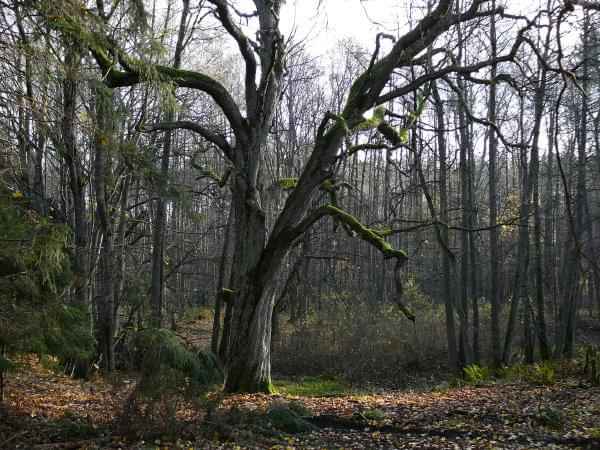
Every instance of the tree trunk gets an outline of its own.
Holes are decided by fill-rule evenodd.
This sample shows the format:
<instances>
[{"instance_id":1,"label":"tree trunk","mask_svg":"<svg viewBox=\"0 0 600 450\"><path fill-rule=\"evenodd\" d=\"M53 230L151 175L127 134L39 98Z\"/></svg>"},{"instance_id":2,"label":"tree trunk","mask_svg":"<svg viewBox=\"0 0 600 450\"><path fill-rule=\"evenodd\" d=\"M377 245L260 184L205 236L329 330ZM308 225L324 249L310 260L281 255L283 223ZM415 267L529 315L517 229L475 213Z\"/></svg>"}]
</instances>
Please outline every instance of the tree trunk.
<instances>
[{"instance_id":1,"label":"tree trunk","mask_svg":"<svg viewBox=\"0 0 600 450\"><path fill-rule=\"evenodd\" d=\"M499 243L499 230L497 226L498 208L497 191L498 187L497 176L498 172L497 165L498 139L494 130L489 128L489 159L488 174L489 196L490 256L489 262L490 266L489 297L491 308L491 347L492 367L496 370L500 367L501 359L500 314L501 310L500 297L500 281L501 261ZM489 91L488 116L490 123L496 123L497 119L496 103L497 83L491 83ZM497 50L495 17L491 17L490 34L491 58L497 58ZM497 76L497 64L491 64L491 78ZM496 2L493 0L491 7L496 8Z\"/></svg>"},{"instance_id":2,"label":"tree trunk","mask_svg":"<svg viewBox=\"0 0 600 450\"><path fill-rule=\"evenodd\" d=\"M232 307L227 348L224 358L225 362L225 390L229 392L244 391L261 391L268 392L270 388L270 343L272 319L272 311L274 300L271 289L263 284L261 274L257 273L259 269L259 261L265 245L266 237L265 218L259 204L258 190L246 185L241 176L236 176L236 184L233 190L235 206L235 243L231 287L233 291Z\"/></svg>"},{"instance_id":3,"label":"tree trunk","mask_svg":"<svg viewBox=\"0 0 600 450\"><path fill-rule=\"evenodd\" d=\"M100 251L97 288L98 294L98 335L99 351L102 356L102 369L107 372L111 372L115 369L114 350L114 342L116 326L115 319L115 277L113 237L113 226L109 211L108 204L107 179L110 172L110 164L106 158L110 153L111 145L114 145L113 115L112 106L113 96L112 92L99 91L97 95L98 102L97 109L97 122L99 130L95 144L94 167L94 183L96 202L96 211L100 232Z\"/></svg>"},{"instance_id":4,"label":"tree trunk","mask_svg":"<svg viewBox=\"0 0 600 450\"><path fill-rule=\"evenodd\" d=\"M436 84L432 84L432 94L435 101L437 142L439 158L439 166L440 217L443 223L448 223L448 203L447 180L447 164L445 130L444 107ZM446 332L448 352L448 357L450 361L455 367L459 367L460 363L458 356L455 323L455 312L454 298L452 292L452 263L447 252L442 252L442 264L443 292L446 323ZM449 231L447 227L441 227L442 238L449 247L450 241Z\"/></svg>"},{"instance_id":5,"label":"tree trunk","mask_svg":"<svg viewBox=\"0 0 600 450\"><path fill-rule=\"evenodd\" d=\"M527 280L529 261L529 223L531 207L532 183L528 169L527 152L521 148L520 162L521 194L519 213L519 228L517 240L517 249L516 264L513 282L512 295L508 321L502 358L503 363L507 366L511 364L513 351L514 341L517 330L519 310L521 306L521 301L524 296L528 295L528 285ZM521 113L520 128L523 136L523 118ZM529 310L525 312L529 315Z\"/></svg>"},{"instance_id":6,"label":"tree trunk","mask_svg":"<svg viewBox=\"0 0 600 450\"><path fill-rule=\"evenodd\" d=\"M460 142L459 147L460 192L461 206L461 225L463 229L460 233L460 306L459 310L460 326L460 343L461 363L463 367L469 365L473 360L471 348L469 342L469 252L469 234L468 230L470 221L469 202L469 185L471 173L469 169L468 156L470 140L464 109L463 101L467 102L467 96L464 88L464 84L459 76L458 86L462 93L462 99L459 103L457 111L458 115Z\"/></svg>"},{"instance_id":7,"label":"tree trunk","mask_svg":"<svg viewBox=\"0 0 600 450\"><path fill-rule=\"evenodd\" d=\"M169 184L167 180L170 163L173 131L169 129L165 132L161 161L160 172L163 176L164 185L159 192L159 197L156 204L156 215L154 221L152 256L151 283L150 293L152 309L152 326L158 328L163 326L165 309L164 300L164 264L165 236L167 217L167 197L169 193ZM173 67L177 69L181 68L181 58L183 50L189 6L189 0L182 0L183 7L181 17L177 41L175 49ZM172 109L167 116L167 122L173 122L176 118L176 112Z\"/></svg>"},{"instance_id":8,"label":"tree trunk","mask_svg":"<svg viewBox=\"0 0 600 450\"><path fill-rule=\"evenodd\" d=\"M220 295L223 288L225 288L225 280L229 278L229 262L231 250L233 247L233 236L232 238L235 217L234 212L234 205L232 201L227 220L221 257L219 264L216 296L211 341L211 350L216 356L219 351L219 340L221 333L221 314L223 306L223 296Z\"/></svg>"}]
</instances>

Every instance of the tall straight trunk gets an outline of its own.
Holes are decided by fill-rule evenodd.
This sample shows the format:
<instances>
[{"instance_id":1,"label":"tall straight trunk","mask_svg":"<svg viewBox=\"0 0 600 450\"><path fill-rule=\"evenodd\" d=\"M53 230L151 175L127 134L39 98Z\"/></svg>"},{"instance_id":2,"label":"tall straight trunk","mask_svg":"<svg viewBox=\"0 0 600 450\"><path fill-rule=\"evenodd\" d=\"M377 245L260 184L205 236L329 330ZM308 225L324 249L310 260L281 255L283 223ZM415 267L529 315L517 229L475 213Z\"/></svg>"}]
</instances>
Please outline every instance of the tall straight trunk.
<instances>
[{"instance_id":1,"label":"tall straight trunk","mask_svg":"<svg viewBox=\"0 0 600 450\"><path fill-rule=\"evenodd\" d=\"M94 169L94 187L96 203L96 213L99 225L100 245L99 265L97 273L98 321L98 335L99 351L102 356L102 369L109 373L115 369L114 349L114 343L116 327L115 318L115 285L114 250L114 232L108 204L108 186L107 179L110 173L110 163L107 157L110 153L111 145L114 144L113 115L112 106L113 96L112 92L98 91L97 96L97 122L99 130L95 140Z\"/></svg>"},{"instance_id":2,"label":"tall straight trunk","mask_svg":"<svg viewBox=\"0 0 600 450\"><path fill-rule=\"evenodd\" d=\"M469 235L469 268L471 308L472 308L472 333L473 361L478 364L481 358L480 349L480 334L479 311L479 270L477 244L477 234L472 232ZM475 188L474 184L475 172L475 159L473 145L469 145L468 150L468 165L469 169L467 202L469 215L468 220L468 227L472 230L477 227L477 209L475 203L474 192ZM470 135L473 132L469 130Z\"/></svg>"},{"instance_id":3,"label":"tall straight trunk","mask_svg":"<svg viewBox=\"0 0 600 450\"><path fill-rule=\"evenodd\" d=\"M577 126L576 135L577 147L576 188L573 216L570 222L571 232L571 244L569 250L569 262L570 266L563 295L563 299L559 313L559 334L556 349L557 355L562 355L572 359L575 354L575 337L576 321L579 297L581 286L580 278L581 274L581 262L582 246L580 240L585 229L584 212L587 194L586 161L587 132L589 108L589 101L587 93L589 82L589 53L590 47L589 43L590 21L589 13L586 11L584 18L584 24L582 36L583 40L583 55L581 88L585 94L581 96L581 104Z\"/></svg>"},{"instance_id":4,"label":"tall straight trunk","mask_svg":"<svg viewBox=\"0 0 600 450\"><path fill-rule=\"evenodd\" d=\"M600 174L600 110L596 115L594 119L594 146L596 159L596 163L598 166L598 170ZM594 296L597 309L598 316L600 317L600 272L597 265L595 263L593 273L593 280ZM593 244L592 247L594 253L593 257L596 262L598 258L596 256L597 252L596 248ZM593 309L590 311L593 312Z\"/></svg>"},{"instance_id":5,"label":"tall straight trunk","mask_svg":"<svg viewBox=\"0 0 600 450\"><path fill-rule=\"evenodd\" d=\"M443 223L448 223L447 157L446 153L445 126L445 122L444 107L436 84L432 84L432 95L435 101L436 123L437 142L439 158L439 182L440 204L440 216ZM452 263L447 252L442 252L442 266L443 292L446 326L446 332L448 352L448 357L451 363L457 368L460 364L458 356L455 322L455 313L454 298L452 294ZM447 227L441 227L442 238L449 246L450 240L449 232Z\"/></svg>"},{"instance_id":6,"label":"tall straight trunk","mask_svg":"<svg viewBox=\"0 0 600 450\"><path fill-rule=\"evenodd\" d=\"M88 266L88 237L87 212L85 200L85 178L83 174L83 164L81 154L77 148L75 131L76 111L77 82L74 74L77 56L72 42L66 41L65 46L66 50L65 59L66 76L63 82L63 119L61 123L61 136L66 150L65 155L68 168L68 182L73 206L72 223L74 238L75 253L74 258L74 268L73 303L83 310L88 308L89 297L88 282L89 273Z\"/></svg>"},{"instance_id":7,"label":"tall straight trunk","mask_svg":"<svg viewBox=\"0 0 600 450\"><path fill-rule=\"evenodd\" d=\"M529 224L531 209L531 199L533 186L528 169L527 152L521 148L520 164L521 194L519 212L519 228L517 240L517 249L516 264L513 282L511 303L502 357L502 362L506 365L510 365L512 360L514 342L517 330L519 309L521 308L523 299L528 293L528 278L527 274L529 265ZM523 112L521 112L520 124L521 132L521 136L523 136ZM530 315L526 303L525 306L526 314Z\"/></svg>"},{"instance_id":8,"label":"tall straight trunk","mask_svg":"<svg viewBox=\"0 0 600 450\"><path fill-rule=\"evenodd\" d=\"M166 185L162 187L156 205L156 214L154 220L150 295L152 310L152 326L158 328L163 327L165 305L164 304L164 258L167 215L167 195L169 189L167 179L170 163L173 132L170 128L165 133L162 152L160 172L163 176L163 180ZM183 51L186 29L187 18L189 11L189 0L182 0L182 9L178 34L174 55L173 67L178 70L181 66L181 58ZM167 115L167 122L173 122L176 118L176 112L172 109Z\"/></svg>"},{"instance_id":9,"label":"tall straight trunk","mask_svg":"<svg viewBox=\"0 0 600 450\"><path fill-rule=\"evenodd\" d=\"M19 157L21 173L21 181L25 184L25 188L29 194L35 199L37 205L37 195L33 188L34 153L33 134L33 120L32 116L33 106L33 84L32 76L33 72L30 55L28 53L31 51L29 38L23 24L21 15L18 11L15 16L23 50L19 55L18 66L24 77L23 84L19 86L19 101L18 120L19 128L18 133L19 153Z\"/></svg>"},{"instance_id":10,"label":"tall straight trunk","mask_svg":"<svg viewBox=\"0 0 600 450\"><path fill-rule=\"evenodd\" d=\"M546 295L551 295L556 304L556 289L554 253L554 238L555 226L554 213L555 205L559 203L557 196L559 191L556 187L554 176L554 154L555 112L551 110L549 120L547 136L548 144L548 153L546 159L545 188L543 198L544 229L543 264L545 276L544 279L544 288Z\"/></svg>"},{"instance_id":11,"label":"tall straight trunk","mask_svg":"<svg viewBox=\"0 0 600 450\"><path fill-rule=\"evenodd\" d=\"M536 309L536 322L535 326L539 343L540 357L544 360L551 358L548 342L545 318L546 314L545 308L542 247L542 239L540 205L539 184L539 141L544 109L544 103L546 95L546 84L547 70L545 65L541 63L539 71L539 79L534 98L534 127L532 132L533 140L532 138L530 173L531 182L533 186L532 200L533 210L534 232L533 236L534 242L535 299ZM550 41L550 34L548 31L544 51L544 58L547 57Z\"/></svg>"},{"instance_id":12,"label":"tall straight trunk","mask_svg":"<svg viewBox=\"0 0 600 450\"><path fill-rule=\"evenodd\" d=\"M498 141L495 130L489 129L489 164L488 169L489 201L490 251L490 260L489 300L491 307L491 349L492 365L494 369L499 369L501 361L500 316L500 281L501 261L499 245L499 229L497 228L498 206L497 194L498 186L497 176L498 172L497 163ZM497 123L497 107L496 103L497 87L496 83L492 83L489 89L488 118L490 122ZM496 29L495 17L491 17L490 34L491 58L496 58L497 54ZM491 78L497 77L497 64L491 64ZM492 0L492 8L496 8L496 1Z\"/></svg>"},{"instance_id":13,"label":"tall straight trunk","mask_svg":"<svg viewBox=\"0 0 600 450\"><path fill-rule=\"evenodd\" d=\"M123 177L120 196L119 215L119 220L115 235L115 282L114 307L115 315L121 300L125 284L126 243L126 234L129 214L127 213L127 209L132 179L132 174L128 174Z\"/></svg>"},{"instance_id":14,"label":"tall straight trunk","mask_svg":"<svg viewBox=\"0 0 600 450\"><path fill-rule=\"evenodd\" d=\"M467 100L467 96L464 83L459 77L458 86L462 93L462 101L459 101L458 110L459 136L460 136L459 151L460 190L461 208L461 225L463 229L460 233L460 304L459 312L460 322L460 342L461 361L464 367L471 363L473 359L472 351L469 342L470 327L469 324L469 237L470 217L469 186L471 174L468 158L470 139L467 121L466 122L465 106L462 102Z\"/></svg>"}]
</instances>

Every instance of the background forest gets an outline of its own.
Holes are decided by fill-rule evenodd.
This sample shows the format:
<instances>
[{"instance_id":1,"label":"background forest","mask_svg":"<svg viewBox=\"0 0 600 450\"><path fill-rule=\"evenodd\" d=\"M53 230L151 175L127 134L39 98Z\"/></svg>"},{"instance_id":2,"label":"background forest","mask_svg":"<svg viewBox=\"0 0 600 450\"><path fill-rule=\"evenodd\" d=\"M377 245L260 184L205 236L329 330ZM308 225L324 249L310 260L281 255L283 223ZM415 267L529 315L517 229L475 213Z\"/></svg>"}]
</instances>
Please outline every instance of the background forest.
<instances>
[{"instance_id":1,"label":"background forest","mask_svg":"<svg viewBox=\"0 0 600 450\"><path fill-rule=\"evenodd\" d=\"M472 364L500 367L577 355L586 345L597 344L600 312L600 177L600 45L598 4L591 2L534 1L524 13L501 1L407 2L399 30L419 29L424 37L412 49L407 63L398 62L379 80L376 75L408 40L380 32L367 47L352 38L329 43L329 50L316 50L298 29L278 32L280 2L165 1L8 1L0 3L0 373L11 365L15 355L36 352L56 355L69 373L87 377L92 370L112 371L144 367L132 354L159 344L212 351L222 362L228 390L268 390L270 381L269 360L279 375L336 374L349 379L401 386L416 373L426 377L455 373ZM175 356L173 366L195 373L204 369ZM325 143L334 149L320 163L314 155ZM239 355L255 353L257 360L240 360ZM258 322L259 337L250 330ZM206 355L210 367L217 361Z\"/></svg>"}]
</instances>

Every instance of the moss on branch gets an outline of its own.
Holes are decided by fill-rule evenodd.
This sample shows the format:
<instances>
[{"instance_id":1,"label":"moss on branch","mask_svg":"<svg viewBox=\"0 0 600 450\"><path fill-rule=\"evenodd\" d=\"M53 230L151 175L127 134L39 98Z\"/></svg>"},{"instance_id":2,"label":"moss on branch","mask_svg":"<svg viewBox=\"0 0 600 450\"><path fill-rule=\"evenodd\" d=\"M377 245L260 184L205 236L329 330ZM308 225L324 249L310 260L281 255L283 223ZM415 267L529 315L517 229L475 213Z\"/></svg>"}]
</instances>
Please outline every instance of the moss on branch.
<instances>
[{"instance_id":1,"label":"moss on branch","mask_svg":"<svg viewBox=\"0 0 600 450\"><path fill-rule=\"evenodd\" d=\"M320 207L325 215L329 215L338 220L347 224L352 231L358 236L369 243L382 252L385 258L399 258L403 260L407 258L407 254L403 250L396 249L379 234L377 230L370 229L363 224L355 217L349 213L346 212L331 204L327 204Z\"/></svg>"},{"instance_id":2,"label":"moss on branch","mask_svg":"<svg viewBox=\"0 0 600 450\"><path fill-rule=\"evenodd\" d=\"M285 189L295 187L298 183L298 178L284 178L277 180L274 184L278 187Z\"/></svg>"}]
</instances>

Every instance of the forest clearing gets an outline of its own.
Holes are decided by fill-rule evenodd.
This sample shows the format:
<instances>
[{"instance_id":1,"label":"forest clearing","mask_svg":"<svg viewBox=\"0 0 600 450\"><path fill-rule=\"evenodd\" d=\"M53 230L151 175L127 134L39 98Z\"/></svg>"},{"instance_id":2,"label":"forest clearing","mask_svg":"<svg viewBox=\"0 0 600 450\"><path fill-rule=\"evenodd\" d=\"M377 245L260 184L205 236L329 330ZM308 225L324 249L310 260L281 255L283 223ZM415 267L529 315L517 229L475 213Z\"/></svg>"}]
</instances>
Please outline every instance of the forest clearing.
<instances>
[{"instance_id":1,"label":"forest clearing","mask_svg":"<svg viewBox=\"0 0 600 450\"><path fill-rule=\"evenodd\" d=\"M600 448L600 2L596 0L61 0L0 0L0 447L10 449L117 448Z\"/></svg>"}]
</instances>

